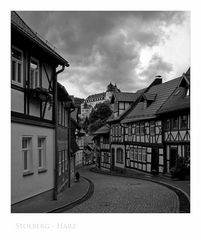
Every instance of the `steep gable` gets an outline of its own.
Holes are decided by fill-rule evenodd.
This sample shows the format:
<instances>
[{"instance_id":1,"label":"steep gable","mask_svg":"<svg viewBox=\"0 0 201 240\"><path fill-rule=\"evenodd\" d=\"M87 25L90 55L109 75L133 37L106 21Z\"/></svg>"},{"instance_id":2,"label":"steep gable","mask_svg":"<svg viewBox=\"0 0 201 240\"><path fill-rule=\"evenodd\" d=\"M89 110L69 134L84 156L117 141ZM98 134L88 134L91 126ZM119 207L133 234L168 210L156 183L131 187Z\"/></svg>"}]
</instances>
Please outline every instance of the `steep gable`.
<instances>
[{"instance_id":1,"label":"steep gable","mask_svg":"<svg viewBox=\"0 0 201 240\"><path fill-rule=\"evenodd\" d=\"M162 84L158 84L150 87L146 92L146 96L152 99L153 100L150 105L146 106L143 102L147 100L145 98L144 101L139 101L129 114L122 120L122 123L146 119L148 118L152 118L156 117L156 113L169 97L177 87L181 81L181 77L180 77L173 80L166 82Z\"/></svg>"}]
</instances>

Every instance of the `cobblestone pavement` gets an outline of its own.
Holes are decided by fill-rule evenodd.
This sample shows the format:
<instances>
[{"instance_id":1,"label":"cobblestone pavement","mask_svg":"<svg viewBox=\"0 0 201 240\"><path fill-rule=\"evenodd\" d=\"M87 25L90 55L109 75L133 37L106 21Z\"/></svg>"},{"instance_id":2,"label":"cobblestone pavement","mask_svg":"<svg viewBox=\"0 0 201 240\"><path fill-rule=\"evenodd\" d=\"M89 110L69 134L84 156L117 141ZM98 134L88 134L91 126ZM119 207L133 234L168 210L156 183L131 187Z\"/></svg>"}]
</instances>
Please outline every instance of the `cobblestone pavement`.
<instances>
[{"instance_id":1,"label":"cobblestone pavement","mask_svg":"<svg viewBox=\"0 0 201 240\"><path fill-rule=\"evenodd\" d=\"M165 187L152 182L136 179L125 178L114 176L110 176L99 174L89 171L90 166L79 170L80 174L85 177L89 178L94 184L94 194L90 199L83 203L65 212L68 213L174 213L179 212L179 200L176 194L172 191Z\"/></svg>"}]
</instances>

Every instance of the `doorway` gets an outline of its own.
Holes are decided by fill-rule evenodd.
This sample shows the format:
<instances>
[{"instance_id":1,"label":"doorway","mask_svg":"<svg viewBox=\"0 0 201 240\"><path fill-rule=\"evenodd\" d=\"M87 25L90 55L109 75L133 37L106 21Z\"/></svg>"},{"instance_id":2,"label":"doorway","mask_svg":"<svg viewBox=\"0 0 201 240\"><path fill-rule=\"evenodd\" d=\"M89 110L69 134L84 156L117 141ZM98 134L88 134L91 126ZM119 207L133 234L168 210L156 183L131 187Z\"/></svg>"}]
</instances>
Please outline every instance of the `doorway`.
<instances>
[{"instance_id":1,"label":"doorway","mask_svg":"<svg viewBox=\"0 0 201 240\"><path fill-rule=\"evenodd\" d=\"M178 154L178 152L177 147L170 147L170 170L171 168L176 166L176 161Z\"/></svg>"},{"instance_id":2,"label":"doorway","mask_svg":"<svg viewBox=\"0 0 201 240\"><path fill-rule=\"evenodd\" d=\"M152 152L151 163L151 171L156 172L154 173L158 173L159 169L158 170L159 166L159 159L158 148L152 148Z\"/></svg>"}]
</instances>

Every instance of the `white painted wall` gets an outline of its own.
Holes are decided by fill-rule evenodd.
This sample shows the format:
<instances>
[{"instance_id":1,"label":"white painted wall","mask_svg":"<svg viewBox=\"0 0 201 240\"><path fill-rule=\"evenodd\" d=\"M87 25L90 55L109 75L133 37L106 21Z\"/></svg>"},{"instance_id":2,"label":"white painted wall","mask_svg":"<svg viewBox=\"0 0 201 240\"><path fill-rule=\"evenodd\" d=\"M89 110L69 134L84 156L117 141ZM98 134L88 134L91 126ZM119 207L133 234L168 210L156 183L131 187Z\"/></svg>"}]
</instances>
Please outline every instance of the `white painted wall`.
<instances>
[{"instance_id":1,"label":"white painted wall","mask_svg":"<svg viewBox=\"0 0 201 240\"><path fill-rule=\"evenodd\" d=\"M51 189L54 187L54 173L53 168L54 170L54 130L49 128L45 128L41 127L24 125L25 124L12 123L11 126L11 202L12 204ZM33 170L34 174L27 176L23 176L23 170L22 153L21 149L22 145L22 135L27 136L32 136L33 165ZM46 148L47 172L42 173L38 173L38 161L37 140L38 136L46 136Z\"/></svg>"}]
</instances>

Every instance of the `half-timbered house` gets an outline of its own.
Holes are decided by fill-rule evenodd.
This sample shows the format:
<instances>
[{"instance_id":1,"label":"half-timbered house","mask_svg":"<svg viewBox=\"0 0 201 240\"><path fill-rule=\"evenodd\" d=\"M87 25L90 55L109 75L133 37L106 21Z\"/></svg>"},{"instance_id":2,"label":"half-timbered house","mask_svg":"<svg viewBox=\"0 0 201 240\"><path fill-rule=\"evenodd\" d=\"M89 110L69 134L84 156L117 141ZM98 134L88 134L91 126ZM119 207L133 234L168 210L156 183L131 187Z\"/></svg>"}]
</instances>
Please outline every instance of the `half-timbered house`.
<instances>
[{"instance_id":1,"label":"half-timbered house","mask_svg":"<svg viewBox=\"0 0 201 240\"><path fill-rule=\"evenodd\" d=\"M69 66L68 62L57 53L54 48L50 46L47 42L41 39L19 16L16 12L11 12L11 204L16 203L25 199L44 192L55 189L56 185L55 171L57 155L56 147L55 143L57 142L55 130L57 126L57 77L60 72L64 70L66 66ZM56 72L57 66L61 66L61 70Z\"/></svg>"},{"instance_id":2,"label":"half-timbered house","mask_svg":"<svg viewBox=\"0 0 201 240\"><path fill-rule=\"evenodd\" d=\"M131 168L136 169L148 172L159 173L164 173L164 150L163 145L162 124L162 120L157 116L157 112L161 107L165 103L175 90L178 86L181 81L181 77L175 79L164 83L162 83L162 79L158 76L156 84L152 84L142 93L137 102L137 103L130 112L120 123L123 124L125 131L125 168Z\"/></svg>"},{"instance_id":3,"label":"half-timbered house","mask_svg":"<svg viewBox=\"0 0 201 240\"><path fill-rule=\"evenodd\" d=\"M163 134L162 139L163 137L164 151L164 173L170 173L170 169L176 165L176 161L178 157L182 157L189 161L190 159L190 69L184 74L183 74L179 83L179 84L173 93L163 106L161 107L157 113L160 117L162 121L163 129Z\"/></svg>"},{"instance_id":4,"label":"half-timbered house","mask_svg":"<svg viewBox=\"0 0 201 240\"><path fill-rule=\"evenodd\" d=\"M94 137L93 139L95 144L94 145L94 151L96 164L99 168L108 169L110 170L111 166L110 161L110 128L108 124L106 124L100 128L94 133Z\"/></svg>"}]
</instances>

